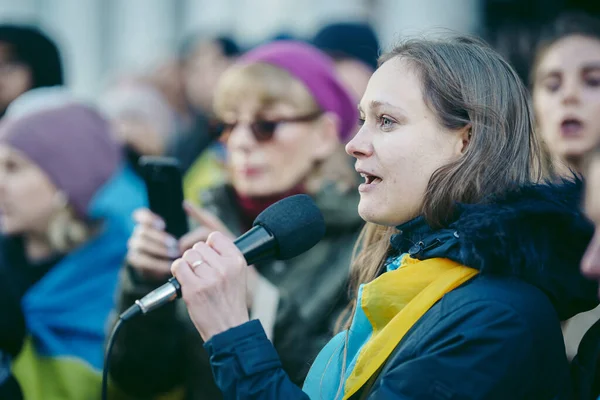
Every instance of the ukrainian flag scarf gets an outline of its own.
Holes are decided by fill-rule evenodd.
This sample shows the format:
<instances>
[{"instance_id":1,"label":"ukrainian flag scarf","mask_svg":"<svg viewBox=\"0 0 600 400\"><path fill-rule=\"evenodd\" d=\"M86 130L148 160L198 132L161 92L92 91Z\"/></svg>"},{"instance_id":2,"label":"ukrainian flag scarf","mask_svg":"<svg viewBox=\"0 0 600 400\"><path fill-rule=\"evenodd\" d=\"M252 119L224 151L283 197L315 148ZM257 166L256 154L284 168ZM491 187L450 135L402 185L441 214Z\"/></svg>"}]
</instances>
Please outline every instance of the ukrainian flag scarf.
<instances>
[{"instance_id":1,"label":"ukrainian flag scarf","mask_svg":"<svg viewBox=\"0 0 600 400\"><path fill-rule=\"evenodd\" d=\"M372 282L360 286L358 296L358 305L350 329L335 336L318 355L305 381L303 389L312 400L329 400L348 399L369 381L374 376L409 330L430 308L446 294L474 277L478 271L444 258L435 258L422 261L403 255L388 264L387 271ZM343 369L344 381L340 382ZM347 353L344 358L344 347Z\"/></svg>"},{"instance_id":2,"label":"ukrainian flag scarf","mask_svg":"<svg viewBox=\"0 0 600 400\"><path fill-rule=\"evenodd\" d=\"M103 230L92 239L66 256L26 293L22 300L22 307L26 322L28 337L23 349L13 364L12 372L19 383L26 400L78 400L99 398L107 318L114 305L114 292L117 282L117 275L125 257L127 240L133 229L131 214L133 210L146 204L143 182L127 168L117 173L97 194L90 205L89 215L93 218L102 218Z\"/></svg>"}]
</instances>

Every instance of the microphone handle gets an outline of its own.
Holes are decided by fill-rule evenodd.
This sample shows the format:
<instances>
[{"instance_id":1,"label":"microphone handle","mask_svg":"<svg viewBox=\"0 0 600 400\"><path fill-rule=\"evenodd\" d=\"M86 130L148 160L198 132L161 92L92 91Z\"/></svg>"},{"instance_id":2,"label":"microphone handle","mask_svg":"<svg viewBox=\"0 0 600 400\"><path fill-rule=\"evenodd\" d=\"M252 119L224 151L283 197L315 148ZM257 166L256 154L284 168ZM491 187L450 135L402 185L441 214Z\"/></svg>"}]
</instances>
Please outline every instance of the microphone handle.
<instances>
[{"instance_id":1,"label":"microphone handle","mask_svg":"<svg viewBox=\"0 0 600 400\"><path fill-rule=\"evenodd\" d=\"M234 242L236 246L242 253L248 265L252 265L259 261L276 258L279 253L279 249L274 235L267 229L261 225L255 225L245 233L237 238Z\"/></svg>"},{"instance_id":2,"label":"microphone handle","mask_svg":"<svg viewBox=\"0 0 600 400\"><path fill-rule=\"evenodd\" d=\"M125 321L130 319L141 313L145 314L159 307L180 297L181 297L181 286L175 277L172 277L164 284L146 295L142 298L135 301L133 305L120 314L119 318Z\"/></svg>"},{"instance_id":3,"label":"microphone handle","mask_svg":"<svg viewBox=\"0 0 600 400\"><path fill-rule=\"evenodd\" d=\"M234 243L243 254L248 265L254 264L259 261L276 257L279 250L274 235L261 225L255 225L254 227L236 239ZM151 292L141 299L135 301L133 305L120 315L120 319L127 320L132 318L140 313L145 314L169 302L181 297L181 286L174 276L169 281Z\"/></svg>"}]
</instances>

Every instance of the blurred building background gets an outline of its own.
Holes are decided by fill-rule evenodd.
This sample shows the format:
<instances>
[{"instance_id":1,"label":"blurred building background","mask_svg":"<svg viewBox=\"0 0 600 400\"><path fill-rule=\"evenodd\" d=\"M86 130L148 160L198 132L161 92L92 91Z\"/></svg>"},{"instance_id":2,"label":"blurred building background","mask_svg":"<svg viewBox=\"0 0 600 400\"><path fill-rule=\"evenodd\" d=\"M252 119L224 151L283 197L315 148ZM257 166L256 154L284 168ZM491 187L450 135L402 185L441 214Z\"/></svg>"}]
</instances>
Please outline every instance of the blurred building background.
<instances>
[{"instance_id":1,"label":"blurred building background","mask_svg":"<svg viewBox=\"0 0 600 400\"><path fill-rule=\"evenodd\" d=\"M360 0L0 0L0 22L24 22L40 26L56 40L63 51L68 84L76 94L92 98L111 77L128 73L138 73L152 68L160 61L177 52L184 38L191 34L230 34L245 48L280 35L302 38L309 37L325 23L349 20L369 21L377 31L384 49L402 35L412 35L434 28L445 28L460 32L478 34L496 42L508 52L518 52L522 30L528 30L566 8L583 8L596 14L600 8L599 0ZM512 36L519 31L519 40Z\"/></svg>"}]
</instances>

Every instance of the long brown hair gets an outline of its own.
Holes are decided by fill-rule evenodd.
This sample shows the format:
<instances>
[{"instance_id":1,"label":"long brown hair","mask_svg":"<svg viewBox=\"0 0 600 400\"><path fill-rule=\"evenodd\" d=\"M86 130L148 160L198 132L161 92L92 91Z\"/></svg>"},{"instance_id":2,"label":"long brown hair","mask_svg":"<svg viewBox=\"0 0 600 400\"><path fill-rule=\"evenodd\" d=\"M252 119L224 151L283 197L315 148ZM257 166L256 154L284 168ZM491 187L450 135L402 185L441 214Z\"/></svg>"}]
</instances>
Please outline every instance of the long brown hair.
<instances>
[{"instance_id":1,"label":"long brown hair","mask_svg":"<svg viewBox=\"0 0 600 400\"><path fill-rule=\"evenodd\" d=\"M440 168L430 177L420 213L433 228L439 228L447 225L452 221L456 203L472 203L484 201L486 197L525 183L542 179L545 175L544 165L545 153L534 133L533 116L527 91L517 74L499 54L477 39L461 36L444 39L413 39L405 41L380 58L380 65L397 57L409 62L421 80L424 101L435 114L441 126L453 130L470 127L470 141L464 154L458 159ZM351 297L355 297L360 284L372 281L379 273L390 251L389 239L396 229L367 223L356 245L350 280ZM356 304L355 300L339 322L338 327L349 327Z\"/></svg>"}]
</instances>

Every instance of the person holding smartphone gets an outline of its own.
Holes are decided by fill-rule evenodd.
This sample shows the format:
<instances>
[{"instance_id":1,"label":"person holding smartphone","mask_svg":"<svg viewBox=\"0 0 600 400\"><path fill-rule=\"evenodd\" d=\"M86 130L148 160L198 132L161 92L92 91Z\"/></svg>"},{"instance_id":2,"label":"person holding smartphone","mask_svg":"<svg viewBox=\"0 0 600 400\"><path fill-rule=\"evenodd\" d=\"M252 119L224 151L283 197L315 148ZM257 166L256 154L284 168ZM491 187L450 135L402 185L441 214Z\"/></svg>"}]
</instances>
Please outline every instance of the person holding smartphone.
<instances>
[{"instance_id":1,"label":"person holding smartphone","mask_svg":"<svg viewBox=\"0 0 600 400\"><path fill-rule=\"evenodd\" d=\"M196 243L205 240L211 232L218 231L233 238L250 228L255 217L270 205L290 195L304 193L313 197L325 217L327 233L324 239L310 251L289 261L266 262L255 265L247 281L249 313L260 320L282 357L284 368L296 383L301 384L310 364L320 348L331 338L336 320L348 303L347 284L351 253L363 222L357 214L359 175L353 170L351 159L345 154L343 145L354 133L357 122L356 104L336 75L333 63L328 56L309 45L292 41L282 41L264 45L246 54L220 78L215 95L214 109L221 121L222 140L226 148L230 183L201 194L202 209L186 203L185 209L198 227L179 239L163 231L168 223L146 209L138 210L134 217L138 225L129 242L128 265L123 269L118 311L122 311L170 277L171 262ZM167 393L180 393L190 399L220 399L221 395L214 383L207 354L182 302L175 302L144 317L126 322L116 340L110 366L112 382L127 395L139 398L151 398Z\"/></svg>"}]
</instances>

